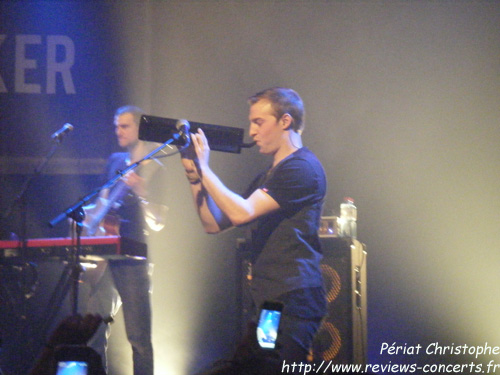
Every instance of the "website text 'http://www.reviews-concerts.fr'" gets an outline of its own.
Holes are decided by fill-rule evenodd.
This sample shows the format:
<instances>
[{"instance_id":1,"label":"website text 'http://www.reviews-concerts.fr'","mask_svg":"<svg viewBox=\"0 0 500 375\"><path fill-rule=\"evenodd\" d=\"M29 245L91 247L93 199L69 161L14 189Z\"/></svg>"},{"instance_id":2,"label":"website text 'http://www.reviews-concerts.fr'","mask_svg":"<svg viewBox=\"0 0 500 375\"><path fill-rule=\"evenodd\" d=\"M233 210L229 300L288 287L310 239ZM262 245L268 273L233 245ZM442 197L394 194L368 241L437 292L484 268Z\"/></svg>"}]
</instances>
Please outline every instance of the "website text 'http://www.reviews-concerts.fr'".
<instances>
[{"instance_id":1,"label":"website text 'http://www.reviews-concerts.fr'","mask_svg":"<svg viewBox=\"0 0 500 375\"><path fill-rule=\"evenodd\" d=\"M423 365L416 363L395 363L397 361L389 361L384 364L340 364L329 361L323 361L312 364L283 362L281 368L282 374L299 374L303 375L312 374L398 374L489 374L500 373L500 357L497 362L492 358L485 363L481 361L487 356L500 356L500 351L500 346L492 346L487 343L477 346L464 344L458 345L442 345L437 342L425 346L419 345L402 345L382 343L380 350L380 354L392 356L419 356L424 355L434 359L433 363L427 363ZM456 358L455 363L449 363L449 357ZM446 363L440 363L440 359L447 357Z\"/></svg>"}]
</instances>

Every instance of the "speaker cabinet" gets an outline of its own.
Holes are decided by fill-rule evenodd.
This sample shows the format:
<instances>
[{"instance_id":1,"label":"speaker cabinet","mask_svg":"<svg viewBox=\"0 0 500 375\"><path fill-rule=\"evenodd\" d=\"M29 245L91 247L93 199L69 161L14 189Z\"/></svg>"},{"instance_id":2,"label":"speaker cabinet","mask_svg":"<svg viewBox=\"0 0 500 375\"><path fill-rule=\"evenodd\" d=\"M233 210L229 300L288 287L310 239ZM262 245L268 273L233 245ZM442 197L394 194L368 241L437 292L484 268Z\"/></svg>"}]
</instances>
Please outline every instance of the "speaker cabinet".
<instances>
[{"instance_id":1,"label":"speaker cabinet","mask_svg":"<svg viewBox=\"0 0 500 375\"><path fill-rule=\"evenodd\" d=\"M321 265L327 297L328 311L316 336L313 343L312 354L314 362L329 361L340 364L366 364L367 342L366 253L364 244L348 238L326 237L321 237L322 248L324 257Z\"/></svg>"}]
</instances>

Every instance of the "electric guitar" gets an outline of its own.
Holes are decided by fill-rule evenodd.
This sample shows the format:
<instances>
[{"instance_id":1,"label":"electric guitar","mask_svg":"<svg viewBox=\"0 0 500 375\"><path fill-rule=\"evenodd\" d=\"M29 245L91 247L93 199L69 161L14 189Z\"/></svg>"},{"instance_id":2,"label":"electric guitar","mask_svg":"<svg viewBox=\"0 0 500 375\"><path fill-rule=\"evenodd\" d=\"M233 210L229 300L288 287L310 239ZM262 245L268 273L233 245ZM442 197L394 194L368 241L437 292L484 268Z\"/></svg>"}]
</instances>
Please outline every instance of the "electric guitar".
<instances>
[{"instance_id":1,"label":"electric guitar","mask_svg":"<svg viewBox=\"0 0 500 375\"><path fill-rule=\"evenodd\" d=\"M94 204L84 207L85 214L85 218L82 224L83 227L82 232L84 236L102 236L119 235L120 217L116 212L127 198L132 189L120 177L111 190L107 198L99 197ZM144 207L145 220L151 230L158 231L164 227L164 221L168 207L161 204L148 204ZM145 174L142 178L149 181L160 166L147 160L136 168L137 173Z\"/></svg>"},{"instance_id":2,"label":"electric guitar","mask_svg":"<svg viewBox=\"0 0 500 375\"><path fill-rule=\"evenodd\" d=\"M116 183L114 187L110 192L108 198L99 197L95 204L84 207L85 214L85 218L83 222L83 226L82 235L87 236L104 236L119 235L119 231L120 217L114 212L110 214L110 211L115 211L122 205L122 200L130 189L124 181L120 179Z\"/></svg>"}]
</instances>

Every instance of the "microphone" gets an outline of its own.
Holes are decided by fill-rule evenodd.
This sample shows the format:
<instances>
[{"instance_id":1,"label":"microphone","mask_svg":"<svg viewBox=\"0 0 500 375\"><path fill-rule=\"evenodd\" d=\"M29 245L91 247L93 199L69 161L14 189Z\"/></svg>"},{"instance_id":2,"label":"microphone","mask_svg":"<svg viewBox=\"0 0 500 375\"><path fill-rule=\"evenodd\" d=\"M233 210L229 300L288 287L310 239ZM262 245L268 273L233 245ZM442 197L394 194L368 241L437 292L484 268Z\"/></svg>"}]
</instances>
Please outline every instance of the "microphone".
<instances>
[{"instance_id":1,"label":"microphone","mask_svg":"<svg viewBox=\"0 0 500 375\"><path fill-rule=\"evenodd\" d=\"M179 119L176 124L176 128L178 132L183 139L185 143L185 146L188 146L190 142L190 136L189 131L190 129L190 125L188 121L184 119Z\"/></svg>"},{"instance_id":2,"label":"microphone","mask_svg":"<svg viewBox=\"0 0 500 375\"><path fill-rule=\"evenodd\" d=\"M66 123L63 127L54 133L52 134L51 138L56 142L61 142L63 137L68 133L74 129L73 125Z\"/></svg>"}]
</instances>

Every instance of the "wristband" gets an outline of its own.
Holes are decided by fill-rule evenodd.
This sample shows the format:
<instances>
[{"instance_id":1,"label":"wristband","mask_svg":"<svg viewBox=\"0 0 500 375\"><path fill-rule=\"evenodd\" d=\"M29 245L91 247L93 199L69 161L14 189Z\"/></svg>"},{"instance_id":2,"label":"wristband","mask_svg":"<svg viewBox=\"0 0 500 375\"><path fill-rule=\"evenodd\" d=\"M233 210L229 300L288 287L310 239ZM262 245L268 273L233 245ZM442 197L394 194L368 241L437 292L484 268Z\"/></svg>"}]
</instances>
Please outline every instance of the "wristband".
<instances>
[{"instance_id":1,"label":"wristband","mask_svg":"<svg viewBox=\"0 0 500 375\"><path fill-rule=\"evenodd\" d=\"M201 183L201 179L199 177L193 178L188 177L188 180L191 185L195 185Z\"/></svg>"},{"instance_id":2,"label":"wristband","mask_svg":"<svg viewBox=\"0 0 500 375\"><path fill-rule=\"evenodd\" d=\"M189 172L190 171L186 171L186 176L190 184L194 185L200 183L201 181L201 180L197 173L193 171Z\"/></svg>"}]
</instances>

